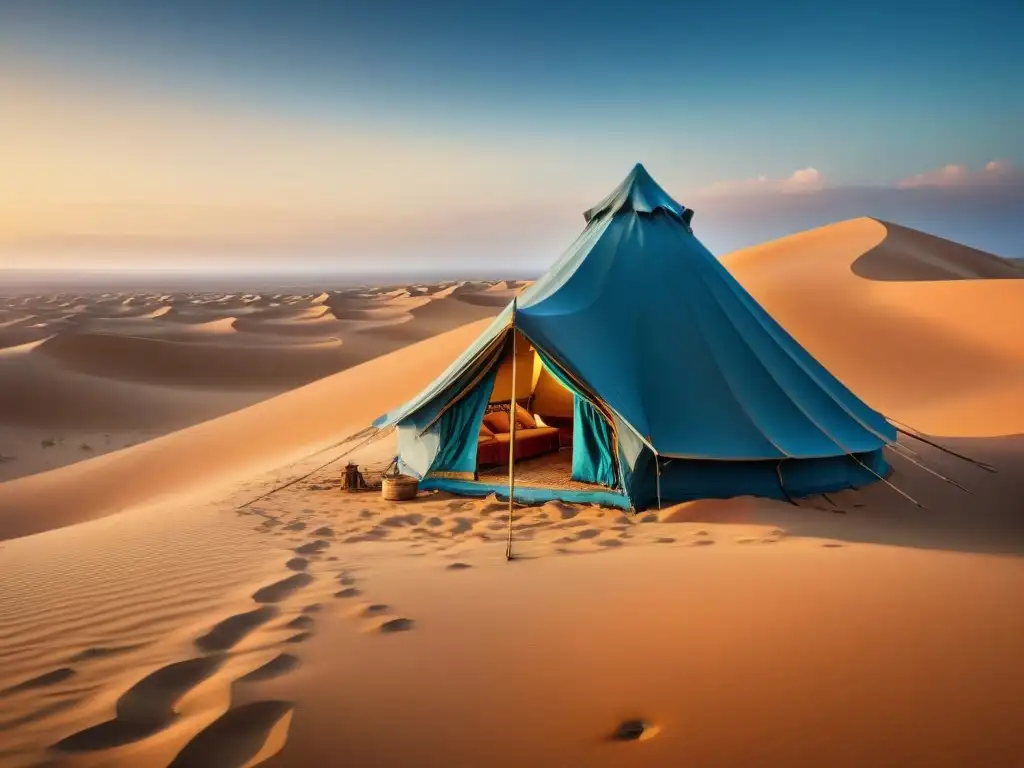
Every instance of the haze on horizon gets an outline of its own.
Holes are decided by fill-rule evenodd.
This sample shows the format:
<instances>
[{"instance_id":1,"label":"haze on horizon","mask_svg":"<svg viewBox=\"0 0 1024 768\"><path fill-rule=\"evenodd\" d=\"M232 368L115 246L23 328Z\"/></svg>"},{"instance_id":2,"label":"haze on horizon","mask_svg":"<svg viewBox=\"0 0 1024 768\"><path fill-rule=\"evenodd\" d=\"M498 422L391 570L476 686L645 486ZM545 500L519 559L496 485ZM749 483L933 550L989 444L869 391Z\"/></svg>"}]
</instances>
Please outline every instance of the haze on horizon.
<instances>
[{"instance_id":1,"label":"haze on horizon","mask_svg":"<svg viewBox=\"0 0 1024 768\"><path fill-rule=\"evenodd\" d=\"M1024 54L1016 38L1024 20L1024 8L1003 2L961 4L907 0L849 6L737 2L659 7L655 14L619 4L523 2L497 9L451 0L426 5L395 0L362 4L239 2L3 2L0 14L0 267L39 270L394 270L539 271L552 262L582 228L581 211L601 198L640 160L676 198L696 209L695 230L718 253L840 219L871 214L1006 256L1024 256L1024 136L1024 105L1019 80Z\"/></svg>"}]
</instances>

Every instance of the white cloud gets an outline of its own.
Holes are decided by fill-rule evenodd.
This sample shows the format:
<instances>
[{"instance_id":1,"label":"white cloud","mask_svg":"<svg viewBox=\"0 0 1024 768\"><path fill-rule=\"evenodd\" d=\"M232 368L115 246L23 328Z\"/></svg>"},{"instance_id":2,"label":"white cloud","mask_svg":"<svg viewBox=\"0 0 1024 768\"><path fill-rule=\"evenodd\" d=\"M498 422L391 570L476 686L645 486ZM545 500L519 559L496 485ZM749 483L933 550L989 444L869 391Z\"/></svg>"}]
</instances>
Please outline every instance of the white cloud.
<instances>
[{"instance_id":1,"label":"white cloud","mask_svg":"<svg viewBox=\"0 0 1024 768\"><path fill-rule=\"evenodd\" d=\"M824 175L817 169L811 166L794 171L789 177L778 179L773 179L763 175L747 179L718 182L702 190L703 194L709 196L742 195L746 194L775 192L801 192L821 189L824 183Z\"/></svg>"},{"instance_id":2,"label":"white cloud","mask_svg":"<svg viewBox=\"0 0 1024 768\"><path fill-rule=\"evenodd\" d=\"M938 169L914 175L896 182L896 187L902 189L910 189L928 187L941 187L945 188L973 186L1003 182L1015 174L1015 169L1007 162L992 160L979 170L972 170L962 164L948 164Z\"/></svg>"}]
</instances>

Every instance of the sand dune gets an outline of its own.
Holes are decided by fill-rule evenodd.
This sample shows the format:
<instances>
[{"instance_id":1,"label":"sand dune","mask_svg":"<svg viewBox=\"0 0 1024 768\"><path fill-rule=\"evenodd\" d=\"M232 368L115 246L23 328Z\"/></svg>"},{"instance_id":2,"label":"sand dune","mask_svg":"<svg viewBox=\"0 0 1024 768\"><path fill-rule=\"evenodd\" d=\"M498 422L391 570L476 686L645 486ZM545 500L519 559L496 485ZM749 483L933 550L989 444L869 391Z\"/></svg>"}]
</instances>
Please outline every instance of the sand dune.
<instances>
[{"instance_id":1,"label":"sand dune","mask_svg":"<svg viewBox=\"0 0 1024 768\"><path fill-rule=\"evenodd\" d=\"M349 458L379 469L393 452L393 434L371 443L334 444L430 381L489 321L481 319L248 407L132 447L0 486L0 765L235 766L382 765L595 766L1014 765L1024 748L1020 647L1024 629L1024 522L1018 504L1024 492L1023 344L1018 340L1024 281L1002 279L1001 267L975 252L867 218L826 227L729 255L724 263L793 334L874 406L998 467L994 475L915 442L927 464L969 486L972 496L893 456L892 482L925 506L919 509L883 484L790 504L750 498L695 502L637 515L555 503L515 510L513 564L504 562L507 504L427 494L405 505L340 490L340 465ZM328 294L333 320L239 317L227 339L258 334L260 324L345 323L341 349L364 337L379 351L488 308L449 283L429 293L416 286ZM0 353L8 371L65 372L70 390L139 398L154 387L65 370L82 338L60 335L37 346ZM259 306L303 313L315 298L266 295ZM116 354L96 349L94 358L132 358L119 346ZM31 400L33 380L25 377L18 399ZM0 421L18 418L11 404Z\"/></svg>"},{"instance_id":2,"label":"sand dune","mask_svg":"<svg viewBox=\"0 0 1024 768\"><path fill-rule=\"evenodd\" d=\"M0 301L0 349L14 353L0 360L8 396L0 405L0 481L55 468L144 441L248 405L256 401L334 373L474 319L497 313L498 306L466 312L428 312L422 330L415 311L435 301L446 302L446 288L464 288L461 282L423 287L418 298L382 298L382 291L360 289L312 294L126 294L38 296L12 296ZM405 332L378 336L373 329L393 322L409 325ZM487 283L468 292L485 290Z\"/></svg>"},{"instance_id":3,"label":"sand dune","mask_svg":"<svg viewBox=\"0 0 1024 768\"><path fill-rule=\"evenodd\" d=\"M344 344L337 340L275 346L243 346L236 344L195 344L151 338L83 333L52 338L39 346L35 352L58 360L67 369L123 380L209 386L242 386L257 382L261 387L294 386L309 382L346 367Z\"/></svg>"},{"instance_id":4,"label":"sand dune","mask_svg":"<svg viewBox=\"0 0 1024 768\"><path fill-rule=\"evenodd\" d=\"M364 364L235 413L186 429L129 449L98 457L57 471L0 484L0 539L41 531L106 514L171 493L192 493L212 482L243 476L259 468L269 469L305 452L328 445L366 426L378 414L430 382L487 323L482 322ZM89 494L82 495L82 486L88 486ZM396 366L404 373L395 377Z\"/></svg>"},{"instance_id":5,"label":"sand dune","mask_svg":"<svg viewBox=\"0 0 1024 768\"><path fill-rule=\"evenodd\" d=\"M1006 259L934 236L887 222L878 221L887 229L885 239L879 248L872 249L857 258L850 267L855 274L866 279L893 281L950 280L961 279L1001 279L1024 278L1024 267Z\"/></svg>"},{"instance_id":6,"label":"sand dune","mask_svg":"<svg viewBox=\"0 0 1024 768\"><path fill-rule=\"evenodd\" d=\"M1019 339L1020 307L1024 305L1024 280L933 280L935 262L941 260L948 270L970 271L979 263L978 252L899 227L891 240L886 224L870 219L857 219L806 232L726 256L722 262L788 331L872 406L930 433L980 436L1024 433L1024 410L1012 406L1024 383L1024 346ZM913 263L919 264L913 280L865 279L852 271L862 257L884 265L891 256L898 272L905 275ZM905 253L939 248L936 259L908 262Z\"/></svg>"}]
</instances>

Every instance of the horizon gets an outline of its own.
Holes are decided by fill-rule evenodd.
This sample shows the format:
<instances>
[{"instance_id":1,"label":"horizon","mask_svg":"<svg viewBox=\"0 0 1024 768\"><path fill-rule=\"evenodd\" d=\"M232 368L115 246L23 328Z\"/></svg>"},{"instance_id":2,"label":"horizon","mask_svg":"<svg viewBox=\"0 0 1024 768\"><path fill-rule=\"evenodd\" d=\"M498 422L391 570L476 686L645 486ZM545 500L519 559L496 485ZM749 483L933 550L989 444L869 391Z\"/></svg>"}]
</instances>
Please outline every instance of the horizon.
<instances>
[{"instance_id":1,"label":"horizon","mask_svg":"<svg viewBox=\"0 0 1024 768\"><path fill-rule=\"evenodd\" d=\"M426 262L431 270L500 274L513 268L540 274L583 229L581 212L605 196L640 161L674 198L696 211L694 232L715 255L860 215L883 219L1006 257L1024 257L1024 138L1016 128L1024 119L1013 73L1024 69L1024 54L1012 40L1024 10L982 2L966 18L954 2L876 4L888 21L876 29L872 3L851 9L782 5L768 13L751 3L660 11L659 24L617 6L602 9L571 2L544 5L544 24L535 24L536 2L494 11L456 0L435 3L430 13L400 0L361 7L302 2L283 8L267 3L132 3L98 0L85 6L11 0L0 6L0 99L15 108L0 121L0 268L71 270L133 269L262 272L269 270L405 273ZM870 58L863 55L866 36L874 40Z\"/></svg>"}]
</instances>

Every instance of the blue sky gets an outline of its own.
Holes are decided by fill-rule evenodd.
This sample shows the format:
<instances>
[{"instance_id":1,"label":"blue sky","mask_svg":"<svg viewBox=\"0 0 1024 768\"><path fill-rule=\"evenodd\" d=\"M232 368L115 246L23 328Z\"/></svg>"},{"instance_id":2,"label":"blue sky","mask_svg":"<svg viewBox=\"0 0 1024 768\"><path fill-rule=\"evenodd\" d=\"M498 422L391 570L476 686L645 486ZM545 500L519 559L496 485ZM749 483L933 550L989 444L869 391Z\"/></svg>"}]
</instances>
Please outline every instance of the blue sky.
<instances>
[{"instance_id":1,"label":"blue sky","mask_svg":"<svg viewBox=\"0 0 1024 768\"><path fill-rule=\"evenodd\" d=\"M604 195L639 160L676 196L697 209L696 232L719 251L839 218L868 214L892 218L1011 255L1024 255L1020 223L992 214L1018 199L1024 152L1024 5L1006 2L764 3L736 2L651 5L567 2L265 2L19 2L0 0L0 119L0 160L15 170L0 188L0 252L19 265L115 263L144 252L156 262L200 253L230 261L247 252L268 263L285 249L316 261L382 259L397 266L415 258L458 264L550 263L582 224L578 213ZM967 210L974 219L952 225L947 212ZM875 196L836 190L877 189Z\"/></svg>"}]
</instances>

